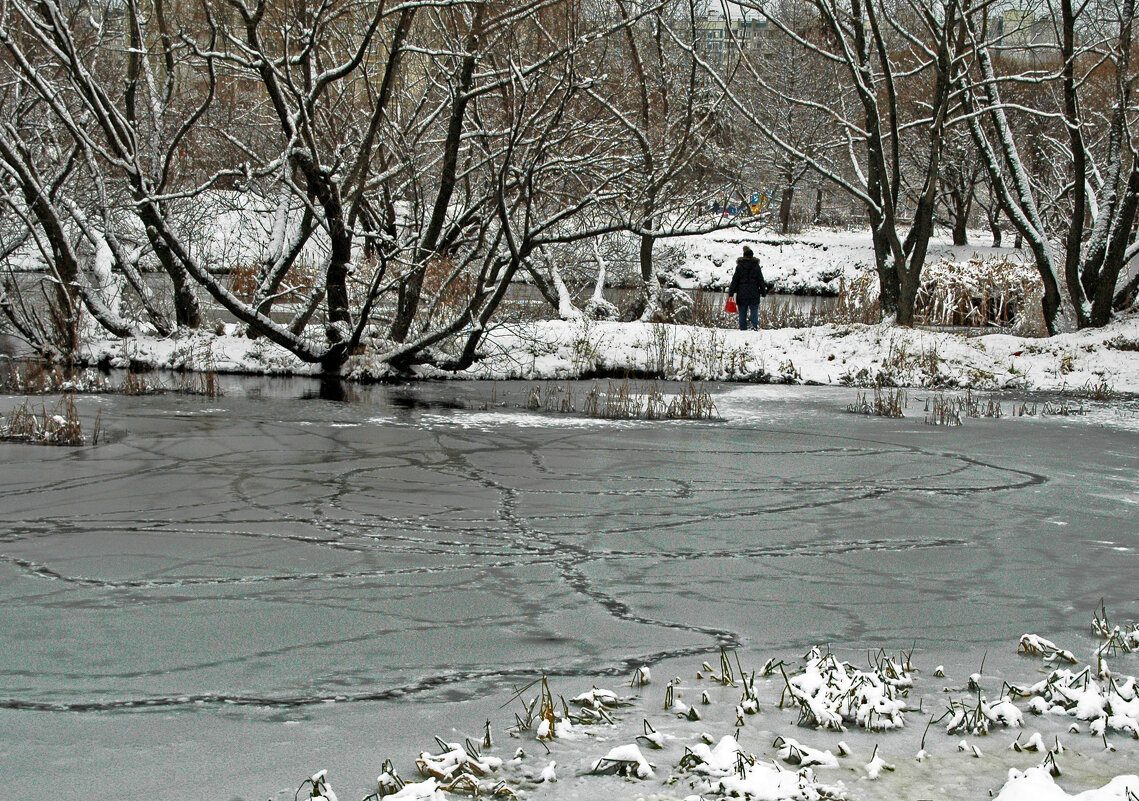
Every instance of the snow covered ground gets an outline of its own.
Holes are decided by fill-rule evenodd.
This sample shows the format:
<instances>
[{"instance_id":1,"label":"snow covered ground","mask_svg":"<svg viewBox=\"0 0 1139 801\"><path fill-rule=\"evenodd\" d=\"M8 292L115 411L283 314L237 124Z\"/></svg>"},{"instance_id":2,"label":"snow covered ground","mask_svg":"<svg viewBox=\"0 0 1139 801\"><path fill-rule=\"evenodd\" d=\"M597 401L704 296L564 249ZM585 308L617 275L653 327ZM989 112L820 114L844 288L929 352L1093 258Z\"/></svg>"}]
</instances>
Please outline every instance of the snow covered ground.
<instances>
[{"instance_id":1,"label":"snow covered ground","mask_svg":"<svg viewBox=\"0 0 1139 801\"><path fill-rule=\"evenodd\" d=\"M468 372L481 378L568 379L579 375L651 372L663 366L665 376L681 379L866 386L947 387L989 389L1077 390L1101 384L1122 392L1139 392L1139 315L1132 315L1107 328L1036 339L999 335L968 337L956 334L883 326L848 325L748 332L626 323L552 322L494 331L486 347L489 357Z\"/></svg>"},{"instance_id":2,"label":"snow covered ground","mask_svg":"<svg viewBox=\"0 0 1139 801\"><path fill-rule=\"evenodd\" d=\"M679 274L681 287L727 290L735 261L741 254L743 245L750 245L763 268L765 279L774 284L774 291L789 294L828 295L838 291L840 279L850 284L874 268L873 245L868 231L809 228L802 232L785 236L768 231L753 233L736 229L729 229L710 234L667 240L668 245L679 248L685 256ZM944 261L966 262L976 257L985 259L1008 258L1023 261L1022 253L1009 247L996 248L983 244L954 246L943 238L936 238L931 242L926 264L931 265ZM970 232L972 241L979 243L990 241L986 233Z\"/></svg>"}]
</instances>

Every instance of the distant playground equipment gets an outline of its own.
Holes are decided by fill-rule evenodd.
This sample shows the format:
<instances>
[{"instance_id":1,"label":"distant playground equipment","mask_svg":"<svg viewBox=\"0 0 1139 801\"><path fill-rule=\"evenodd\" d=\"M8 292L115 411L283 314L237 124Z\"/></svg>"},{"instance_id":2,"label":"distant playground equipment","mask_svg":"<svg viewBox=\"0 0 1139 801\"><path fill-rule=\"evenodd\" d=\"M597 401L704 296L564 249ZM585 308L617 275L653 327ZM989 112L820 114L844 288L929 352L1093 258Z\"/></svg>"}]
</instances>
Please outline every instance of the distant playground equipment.
<instances>
[{"instance_id":1,"label":"distant playground equipment","mask_svg":"<svg viewBox=\"0 0 1139 801\"><path fill-rule=\"evenodd\" d=\"M767 208L776 193L774 191L763 190L751 193L748 197L731 200L714 200L710 210L715 214L732 217L744 217L757 215Z\"/></svg>"}]
</instances>

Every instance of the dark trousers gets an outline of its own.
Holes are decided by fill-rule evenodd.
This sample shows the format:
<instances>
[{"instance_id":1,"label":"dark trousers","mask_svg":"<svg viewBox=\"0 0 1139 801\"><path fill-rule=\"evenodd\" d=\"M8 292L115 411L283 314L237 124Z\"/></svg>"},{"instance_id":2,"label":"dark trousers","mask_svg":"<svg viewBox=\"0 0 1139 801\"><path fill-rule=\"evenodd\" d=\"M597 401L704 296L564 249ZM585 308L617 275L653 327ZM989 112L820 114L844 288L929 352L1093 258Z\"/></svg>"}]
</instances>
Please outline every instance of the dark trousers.
<instances>
[{"instance_id":1,"label":"dark trousers","mask_svg":"<svg viewBox=\"0 0 1139 801\"><path fill-rule=\"evenodd\" d=\"M758 329L758 316L759 302L757 301L748 305L738 301L739 330ZM748 323L748 317L749 313L751 323L749 327Z\"/></svg>"}]
</instances>

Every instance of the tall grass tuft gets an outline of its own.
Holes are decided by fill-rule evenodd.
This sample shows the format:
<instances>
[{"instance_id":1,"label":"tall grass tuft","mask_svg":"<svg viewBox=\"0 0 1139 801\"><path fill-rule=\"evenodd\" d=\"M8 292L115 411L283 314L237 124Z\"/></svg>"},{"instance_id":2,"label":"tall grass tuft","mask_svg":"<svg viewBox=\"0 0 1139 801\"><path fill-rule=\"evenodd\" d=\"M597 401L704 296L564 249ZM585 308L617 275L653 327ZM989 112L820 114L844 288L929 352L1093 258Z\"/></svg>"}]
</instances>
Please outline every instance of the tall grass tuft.
<instances>
[{"instance_id":1,"label":"tall grass tuft","mask_svg":"<svg viewBox=\"0 0 1139 801\"><path fill-rule=\"evenodd\" d=\"M953 397L940 394L926 398L924 410L926 414L926 424L955 426L961 425L963 418L1003 418L1003 411L999 402L991 399L984 401L974 397L970 389L963 395Z\"/></svg>"},{"instance_id":2,"label":"tall grass tuft","mask_svg":"<svg viewBox=\"0 0 1139 801\"><path fill-rule=\"evenodd\" d=\"M1081 389L1081 394L1090 400L1105 402L1110 401L1115 397L1115 391L1106 381L1102 381L1095 383L1089 382Z\"/></svg>"},{"instance_id":3,"label":"tall grass tuft","mask_svg":"<svg viewBox=\"0 0 1139 801\"><path fill-rule=\"evenodd\" d=\"M581 413L589 417L614 420L711 420L719 417L710 393L691 381L687 382L676 395L667 398L659 385L654 383L640 386L626 381L616 384L610 381L604 389L599 384L593 386L583 399L580 410L576 407L574 393L571 389L555 384L537 385L530 390L525 403L526 409L567 414Z\"/></svg>"},{"instance_id":4,"label":"tall grass tuft","mask_svg":"<svg viewBox=\"0 0 1139 801\"><path fill-rule=\"evenodd\" d=\"M953 399L949 399L942 395L927 399L925 408L926 414L924 422L931 425L954 426L960 426L962 422L960 412Z\"/></svg>"},{"instance_id":5,"label":"tall grass tuft","mask_svg":"<svg viewBox=\"0 0 1139 801\"><path fill-rule=\"evenodd\" d=\"M888 390L884 392L876 387L872 400L864 393L858 393L855 402L847 406L848 412L866 415L893 418L904 418L904 409L908 404L908 397L903 390Z\"/></svg>"},{"instance_id":6,"label":"tall grass tuft","mask_svg":"<svg viewBox=\"0 0 1139 801\"><path fill-rule=\"evenodd\" d=\"M925 266L915 304L915 323L932 326L989 328L993 327L1010 328L1023 335L1045 335L1041 309L1042 285L1036 271L1025 262L1005 257L992 259L976 255L963 264L946 260Z\"/></svg>"},{"instance_id":7,"label":"tall grass tuft","mask_svg":"<svg viewBox=\"0 0 1139 801\"><path fill-rule=\"evenodd\" d=\"M224 394L217 373L212 370L194 373L183 373L175 383L168 384L144 373L129 371L120 383L116 383L91 369L82 370L58 365L50 365L38 360L11 360L0 374L0 392L11 394L38 395L64 393L100 394L111 393L133 396L171 393L216 398Z\"/></svg>"},{"instance_id":8,"label":"tall grass tuft","mask_svg":"<svg viewBox=\"0 0 1139 801\"><path fill-rule=\"evenodd\" d=\"M82 446L86 441L73 397L69 395L61 399L50 412L42 405L37 413L28 400L5 415L0 415L0 440L59 446ZM93 429L92 444L97 444L101 433L100 424L101 414L96 417Z\"/></svg>"},{"instance_id":9,"label":"tall grass tuft","mask_svg":"<svg viewBox=\"0 0 1139 801\"><path fill-rule=\"evenodd\" d=\"M3 367L0 371L0 391L10 394L38 395L65 392L82 392L86 393L114 391L110 381L92 370L79 371L74 368L48 363L38 359L12 359L2 361Z\"/></svg>"}]
</instances>

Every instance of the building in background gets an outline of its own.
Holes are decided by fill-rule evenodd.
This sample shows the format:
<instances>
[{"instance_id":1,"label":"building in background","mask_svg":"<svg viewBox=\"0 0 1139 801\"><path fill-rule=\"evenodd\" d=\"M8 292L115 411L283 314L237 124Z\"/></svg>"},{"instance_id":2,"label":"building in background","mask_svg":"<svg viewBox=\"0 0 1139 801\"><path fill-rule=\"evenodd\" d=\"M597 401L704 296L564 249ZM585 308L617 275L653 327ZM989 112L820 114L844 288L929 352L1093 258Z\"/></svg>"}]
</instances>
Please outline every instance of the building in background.
<instances>
[{"instance_id":1,"label":"building in background","mask_svg":"<svg viewBox=\"0 0 1139 801\"><path fill-rule=\"evenodd\" d=\"M1036 66L1045 67L1055 63L1061 59L1055 20L1051 16L1038 15L1034 10L1018 9L1007 9L993 19L994 51L1004 58L1023 66Z\"/></svg>"},{"instance_id":2,"label":"building in background","mask_svg":"<svg viewBox=\"0 0 1139 801\"><path fill-rule=\"evenodd\" d=\"M715 9L708 11L704 17L697 20L697 52L711 65L722 71L737 65L741 52L745 52L753 57L770 58L776 55L773 32L775 27L763 17L740 12L739 16L725 16L721 10Z\"/></svg>"}]
</instances>

